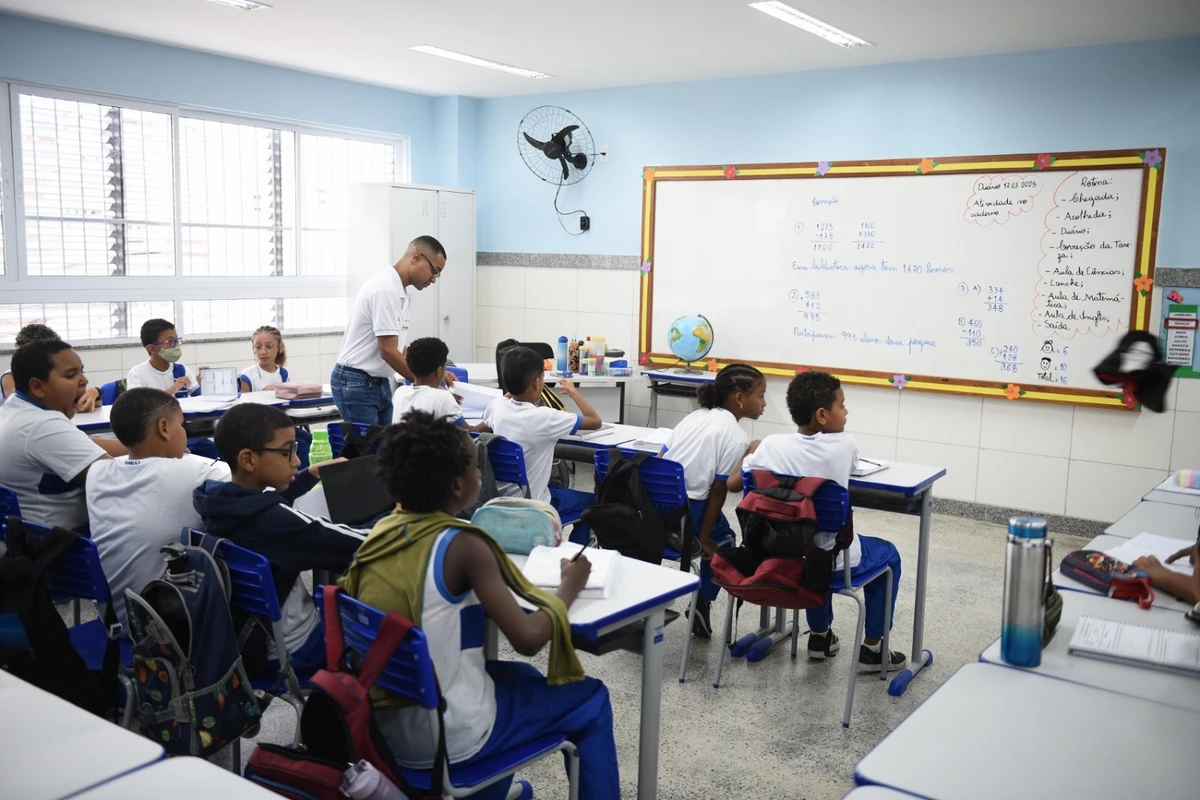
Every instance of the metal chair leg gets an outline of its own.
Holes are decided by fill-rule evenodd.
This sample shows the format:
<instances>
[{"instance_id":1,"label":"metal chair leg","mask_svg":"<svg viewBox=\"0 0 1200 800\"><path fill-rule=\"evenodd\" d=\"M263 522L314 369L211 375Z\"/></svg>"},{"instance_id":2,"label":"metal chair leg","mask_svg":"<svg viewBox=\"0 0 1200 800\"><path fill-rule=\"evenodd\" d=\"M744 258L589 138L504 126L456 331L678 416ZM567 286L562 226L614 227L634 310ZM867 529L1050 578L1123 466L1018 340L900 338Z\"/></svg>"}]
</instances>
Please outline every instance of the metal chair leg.
<instances>
[{"instance_id":1,"label":"metal chair leg","mask_svg":"<svg viewBox=\"0 0 1200 800\"><path fill-rule=\"evenodd\" d=\"M695 613L698 600L699 588L692 594L685 620L686 621L685 640L681 660L679 679L680 684L686 682L686 676L692 639L692 618Z\"/></svg>"},{"instance_id":2,"label":"metal chair leg","mask_svg":"<svg viewBox=\"0 0 1200 800\"><path fill-rule=\"evenodd\" d=\"M853 703L857 673L858 659L856 655L849 659L849 677L843 719L843 727L849 727ZM850 591L840 592L854 599L858 607L858 614L853 653L857 654L863 644L865 623L865 606L863 601L856 592Z\"/></svg>"},{"instance_id":3,"label":"metal chair leg","mask_svg":"<svg viewBox=\"0 0 1200 800\"><path fill-rule=\"evenodd\" d=\"M234 739L231 749L231 757L230 770L236 775L241 776L242 772L241 761L241 736Z\"/></svg>"},{"instance_id":4,"label":"metal chair leg","mask_svg":"<svg viewBox=\"0 0 1200 800\"><path fill-rule=\"evenodd\" d=\"M890 647L891 609L892 601L892 589L891 570L888 566L881 576L885 583L884 631L882 636L881 661L881 681L887 681L888 671L890 664L891 653Z\"/></svg>"},{"instance_id":5,"label":"metal chair leg","mask_svg":"<svg viewBox=\"0 0 1200 800\"><path fill-rule=\"evenodd\" d=\"M791 647L791 655L792 659L797 658L799 629L798 622L798 609L793 609L792 624Z\"/></svg>"},{"instance_id":6,"label":"metal chair leg","mask_svg":"<svg viewBox=\"0 0 1200 800\"><path fill-rule=\"evenodd\" d=\"M713 684L713 688L719 688L723 668L723 664L728 650L732 642L732 634L736 600L732 597L729 597L721 641Z\"/></svg>"},{"instance_id":7,"label":"metal chair leg","mask_svg":"<svg viewBox=\"0 0 1200 800\"><path fill-rule=\"evenodd\" d=\"M579 775L580 755L576 746L572 742L567 742L566 745L570 748L567 752L567 764L569 795L569 800L578 800L579 796Z\"/></svg>"}]
</instances>

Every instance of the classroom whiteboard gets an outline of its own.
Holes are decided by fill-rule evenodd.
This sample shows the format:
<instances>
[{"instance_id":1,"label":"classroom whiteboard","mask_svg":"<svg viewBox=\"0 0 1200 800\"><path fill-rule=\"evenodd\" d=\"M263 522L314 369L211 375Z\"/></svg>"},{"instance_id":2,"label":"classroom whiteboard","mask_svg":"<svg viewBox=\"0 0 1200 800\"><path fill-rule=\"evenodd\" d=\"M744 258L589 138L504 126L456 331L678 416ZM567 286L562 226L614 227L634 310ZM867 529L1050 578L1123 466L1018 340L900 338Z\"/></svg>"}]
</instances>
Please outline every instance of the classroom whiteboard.
<instances>
[{"instance_id":1,"label":"classroom whiteboard","mask_svg":"<svg viewBox=\"0 0 1200 800\"><path fill-rule=\"evenodd\" d=\"M847 381L904 388L1121 407L1120 395L1096 381L1092 370L1128 330L1148 327L1157 214L1165 151L983 157L861 164L801 164L647 169L643 239L642 361L659 367L675 362L666 339L671 320L700 313L711 322L716 336L710 357L716 364L747 360L777 375L792 375L798 368L825 369Z\"/></svg>"}]
</instances>

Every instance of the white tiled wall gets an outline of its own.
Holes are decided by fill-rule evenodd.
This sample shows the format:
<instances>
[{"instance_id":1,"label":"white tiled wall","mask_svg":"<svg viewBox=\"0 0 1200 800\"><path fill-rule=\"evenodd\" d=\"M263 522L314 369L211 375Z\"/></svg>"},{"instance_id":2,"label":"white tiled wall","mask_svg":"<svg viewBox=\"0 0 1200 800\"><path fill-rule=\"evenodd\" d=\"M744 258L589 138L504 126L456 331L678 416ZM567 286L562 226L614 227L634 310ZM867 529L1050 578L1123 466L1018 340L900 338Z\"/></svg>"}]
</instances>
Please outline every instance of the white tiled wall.
<instances>
[{"instance_id":1,"label":"white tiled wall","mask_svg":"<svg viewBox=\"0 0 1200 800\"><path fill-rule=\"evenodd\" d=\"M1165 414L1111 411L854 386L847 386L848 425L865 455L944 466L949 473L935 488L939 497L1105 521L1116 520L1174 468L1200 468L1200 380L1174 381ZM630 271L478 267L477 359L490 362L497 342L506 338L553 343L560 336L607 335L610 346L622 348L635 359L639 273ZM752 427L755 437L794 430L786 409L786 380L770 381L767 411ZM634 383L627 390L626 419L632 424L645 424L651 396L644 384ZM661 397L658 404L658 425L673 426L696 406L689 399Z\"/></svg>"}]
</instances>

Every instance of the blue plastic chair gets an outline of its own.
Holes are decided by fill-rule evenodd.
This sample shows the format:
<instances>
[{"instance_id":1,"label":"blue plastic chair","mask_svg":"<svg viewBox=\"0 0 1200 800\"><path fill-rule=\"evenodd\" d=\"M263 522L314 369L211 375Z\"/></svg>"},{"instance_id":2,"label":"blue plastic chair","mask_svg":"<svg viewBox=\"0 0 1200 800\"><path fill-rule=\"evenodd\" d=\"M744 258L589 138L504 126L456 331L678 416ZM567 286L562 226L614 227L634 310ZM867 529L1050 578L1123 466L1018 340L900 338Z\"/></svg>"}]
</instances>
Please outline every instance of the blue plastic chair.
<instances>
[{"instance_id":1,"label":"blue plastic chair","mask_svg":"<svg viewBox=\"0 0 1200 800\"><path fill-rule=\"evenodd\" d=\"M858 612L856 631L851 652L849 676L842 725L849 728L858 668L857 654L865 638L865 599L858 589L879 578L885 579L885 618L889 618L893 601L892 593L891 568L886 566L852 577L849 559L843 557L843 570L832 575L829 592L851 597L856 603ZM769 609L764 609L763 618L764 628L733 643L732 638L734 603L730 602L727 609L724 631L713 683L714 687L719 687L726 649L735 657L745 653L750 661L761 660L775 643L790 635L792 659L797 657L799 630L799 610L793 610L790 632L781 626L783 609L776 609L776 625L771 628L764 627L769 618ZM842 530L850 517L851 507L848 489L833 481L826 481L812 497L818 526L821 531L836 533ZM885 657L880 669L882 680L886 680L889 649L890 628L885 627L881 646ZM755 488L753 471L742 471L743 496Z\"/></svg>"},{"instance_id":2,"label":"blue plastic chair","mask_svg":"<svg viewBox=\"0 0 1200 800\"><path fill-rule=\"evenodd\" d=\"M99 388L100 398L103 405L110 406L114 404L119 396L125 389L125 380L118 380L105 383Z\"/></svg>"},{"instance_id":3,"label":"blue plastic chair","mask_svg":"<svg viewBox=\"0 0 1200 800\"><path fill-rule=\"evenodd\" d=\"M568 763L569 798L578 798L578 777L579 753L574 744L559 735L546 735L524 745L491 757L447 766L443 777L443 798L466 797L513 774L527 765L558 752L565 753ZM438 711L440 697L437 680L426 637L420 629L413 627L397 648L374 685L390 693L416 703L429 713L433 741L436 745L441 720ZM354 659L361 660L374 642L385 613L356 600L341 591L337 596L345 646ZM410 769L401 767L400 771L405 781L415 788L427 791L432 787L433 770ZM315 597L318 608L324 614L324 593L317 587Z\"/></svg>"},{"instance_id":4,"label":"blue plastic chair","mask_svg":"<svg viewBox=\"0 0 1200 800\"><path fill-rule=\"evenodd\" d=\"M496 482L513 484L521 488L524 498L532 497L522 447L517 443L499 436L488 445L489 458ZM581 517L581 512L576 512L559 518L564 526L578 522ZM479 434L473 431L470 436L477 439Z\"/></svg>"},{"instance_id":5,"label":"blue plastic chair","mask_svg":"<svg viewBox=\"0 0 1200 800\"><path fill-rule=\"evenodd\" d=\"M340 456L342 451L345 446L345 436L341 427L342 423L331 423L327 428L332 456L336 458ZM371 426L367 424L357 423L350 423L358 434L365 437ZM373 451L377 451L379 443L378 440L373 447Z\"/></svg>"},{"instance_id":6,"label":"blue plastic chair","mask_svg":"<svg viewBox=\"0 0 1200 800\"><path fill-rule=\"evenodd\" d=\"M271 634L279 663L278 673L272 678L251 678L252 688L283 699L293 707L298 717L292 746L299 744L300 729L299 721L304 705L302 690L311 674L303 676L298 675L290 661L282 626L282 613L269 561L266 557L224 539L216 549L215 557L225 563L230 575L231 588L229 605L231 609L237 609L258 620ZM204 533L184 527L181 534L181 540L184 545L199 546Z\"/></svg>"},{"instance_id":7,"label":"blue plastic chair","mask_svg":"<svg viewBox=\"0 0 1200 800\"><path fill-rule=\"evenodd\" d=\"M186 445L190 453L207 459L220 460L220 455L213 440L209 438L189 439Z\"/></svg>"},{"instance_id":8,"label":"blue plastic chair","mask_svg":"<svg viewBox=\"0 0 1200 800\"><path fill-rule=\"evenodd\" d=\"M464 368L451 365L446 365L446 372L453 374L457 381L465 382L469 382L468 371Z\"/></svg>"},{"instance_id":9,"label":"blue plastic chair","mask_svg":"<svg viewBox=\"0 0 1200 800\"><path fill-rule=\"evenodd\" d=\"M15 491L8 487L0 484L0 541L6 540L7 532L7 519L10 517L21 517L20 505Z\"/></svg>"}]
</instances>

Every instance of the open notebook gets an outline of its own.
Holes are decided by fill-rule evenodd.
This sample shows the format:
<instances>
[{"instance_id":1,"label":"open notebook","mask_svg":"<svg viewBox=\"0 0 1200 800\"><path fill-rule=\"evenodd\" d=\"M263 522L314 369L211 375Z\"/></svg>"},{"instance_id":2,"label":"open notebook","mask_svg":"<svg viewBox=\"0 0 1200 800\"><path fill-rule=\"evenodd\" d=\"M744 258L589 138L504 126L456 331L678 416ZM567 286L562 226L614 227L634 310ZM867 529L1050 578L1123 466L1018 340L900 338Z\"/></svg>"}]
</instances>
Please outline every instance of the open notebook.
<instances>
[{"instance_id":1,"label":"open notebook","mask_svg":"<svg viewBox=\"0 0 1200 800\"><path fill-rule=\"evenodd\" d=\"M1189 558L1185 557L1168 564L1167 559L1183 547L1187 546L1187 542L1176 539L1143 532L1115 547L1109 548L1105 552L1112 557L1129 564L1141 557L1150 555L1158 558L1166 568L1189 576L1193 574L1193 566Z\"/></svg>"},{"instance_id":2,"label":"open notebook","mask_svg":"<svg viewBox=\"0 0 1200 800\"><path fill-rule=\"evenodd\" d=\"M587 441L606 435L614 429L612 423L602 423L601 427L593 430L580 430L568 438L572 438Z\"/></svg>"},{"instance_id":3,"label":"open notebook","mask_svg":"<svg viewBox=\"0 0 1200 800\"><path fill-rule=\"evenodd\" d=\"M572 558L580 552L581 545L567 543L557 547L535 546L529 555L522 570L526 577L536 586L550 590L559 588L561 581L561 560ZM620 554L612 550L602 550L589 547L583 553L592 565L588 581L578 597L588 599L601 599L609 597Z\"/></svg>"},{"instance_id":4,"label":"open notebook","mask_svg":"<svg viewBox=\"0 0 1200 800\"><path fill-rule=\"evenodd\" d=\"M851 475L855 477L861 477L881 471L889 467L889 462L876 459L868 459L860 457L852 470Z\"/></svg>"},{"instance_id":5,"label":"open notebook","mask_svg":"<svg viewBox=\"0 0 1200 800\"><path fill-rule=\"evenodd\" d=\"M1081 616L1068 648L1071 654L1111 661L1133 666L1142 666L1194 677L1200 678L1200 634L1172 631L1145 625L1118 622L1085 615Z\"/></svg>"}]
</instances>

